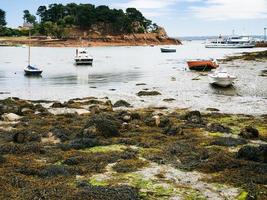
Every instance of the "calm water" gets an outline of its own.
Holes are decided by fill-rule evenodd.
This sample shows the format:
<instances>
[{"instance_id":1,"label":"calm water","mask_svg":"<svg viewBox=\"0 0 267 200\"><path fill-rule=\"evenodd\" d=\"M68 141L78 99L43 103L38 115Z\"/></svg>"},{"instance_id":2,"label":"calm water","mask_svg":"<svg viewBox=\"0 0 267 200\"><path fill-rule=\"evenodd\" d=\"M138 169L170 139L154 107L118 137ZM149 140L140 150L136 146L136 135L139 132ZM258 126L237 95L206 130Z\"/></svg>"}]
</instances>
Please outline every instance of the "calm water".
<instances>
[{"instance_id":1,"label":"calm water","mask_svg":"<svg viewBox=\"0 0 267 200\"><path fill-rule=\"evenodd\" d=\"M234 87L225 90L211 87L206 76L201 76L199 81L193 81L191 80L199 74L186 70L186 60L197 58L221 58L226 55L252 50L210 49L205 49L202 42L188 42L181 46L177 46L177 53L171 54L164 54L160 53L160 47L95 47L88 49L94 58L94 63L92 67L80 66L74 66L73 61L75 50L74 48L40 48L36 47L32 48L32 64L36 65L44 70L42 77L38 78L28 77L24 76L23 68L27 65L27 48L11 47L0 47L0 92L6 92L9 94L0 94L0 98L5 98L9 96L16 96L25 99L34 99L57 100L64 101L72 98L92 96L101 97L107 96L113 101L120 99L127 100L137 107L152 106L188 107L188 108L204 110L209 107L219 108L223 112L255 114L267 114L267 78L258 76L261 70L267 67L267 63L255 63L248 66L241 64L232 63L225 65L228 71L238 76L238 80ZM137 97L136 93L145 88L152 90L156 90L162 93L162 96L152 97ZM167 103L161 100L166 98L172 98L176 99L173 103ZM139 83L144 83L148 85L135 86ZM254 50L264 50L265 49L252 49Z\"/></svg>"}]
</instances>

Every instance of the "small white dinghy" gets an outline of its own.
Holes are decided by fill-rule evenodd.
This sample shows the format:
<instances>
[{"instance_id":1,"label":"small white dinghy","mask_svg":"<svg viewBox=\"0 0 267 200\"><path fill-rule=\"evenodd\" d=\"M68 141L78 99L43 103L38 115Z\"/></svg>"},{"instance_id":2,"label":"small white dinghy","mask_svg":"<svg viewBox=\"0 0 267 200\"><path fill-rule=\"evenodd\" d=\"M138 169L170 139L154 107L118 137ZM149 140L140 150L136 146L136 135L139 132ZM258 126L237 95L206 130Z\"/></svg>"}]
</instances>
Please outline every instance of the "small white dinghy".
<instances>
[{"instance_id":1,"label":"small white dinghy","mask_svg":"<svg viewBox=\"0 0 267 200\"><path fill-rule=\"evenodd\" d=\"M88 51L84 48L78 48L80 49L76 49L76 54L74 59L77 66L78 65L92 65L93 61L93 57L90 55L89 55Z\"/></svg>"},{"instance_id":2,"label":"small white dinghy","mask_svg":"<svg viewBox=\"0 0 267 200\"><path fill-rule=\"evenodd\" d=\"M232 85L235 79L236 81L237 77L233 75L231 75L224 69L221 68L217 69L214 73L210 74L208 74L208 76L210 84L219 86L223 87L227 87Z\"/></svg>"}]
</instances>

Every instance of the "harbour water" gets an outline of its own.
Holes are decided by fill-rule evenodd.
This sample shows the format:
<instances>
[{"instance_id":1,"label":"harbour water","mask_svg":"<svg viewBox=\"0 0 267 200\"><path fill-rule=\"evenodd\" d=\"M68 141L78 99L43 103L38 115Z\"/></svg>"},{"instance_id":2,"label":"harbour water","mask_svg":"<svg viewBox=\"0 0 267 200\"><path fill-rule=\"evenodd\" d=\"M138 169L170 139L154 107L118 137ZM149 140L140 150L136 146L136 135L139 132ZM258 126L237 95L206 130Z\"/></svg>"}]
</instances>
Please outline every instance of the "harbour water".
<instances>
[{"instance_id":1,"label":"harbour water","mask_svg":"<svg viewBox=\"0 0 267 200\"><path fill-rule=\"evenodd\" d=\"M258 51L267 49L205 49L203 41L195 41L191 42L187 42L180 46L176 46L178 52L167 54L162 54L158 46L152 47L148 46L140 47L93 47L87 48L94 58L94 63L92 67L84 66L74 66L74 60L75 48L54 48L32 47L32 64L44 70L42 77L25 77L23 70L27 64L27 48L15 47L0 47L0 98L2 99L10 96L34 100L54 100L65 101L72 98L79 98L91 96L98 97L109 97L113 102L120 99L126 100L136 107L161 106L196 109L203 110L207 108L217 108L227 113L264 114L267 110L267 78L259 76L260 71L267 68L267 62L231 62L226 64L222 64L229 72L237 76L238 79L233 87L226 89L215 88L209 85L208 76L200 76L198 80L191 80L200 73L188 71L186 65L186 60L200 58L223 58L224 56L247 51ZM159 91L163 95L150 97L139 97L135 94L144 89ZM168 98L176 99L171 102L162 101Z\"/></svg>"}]
</instances>

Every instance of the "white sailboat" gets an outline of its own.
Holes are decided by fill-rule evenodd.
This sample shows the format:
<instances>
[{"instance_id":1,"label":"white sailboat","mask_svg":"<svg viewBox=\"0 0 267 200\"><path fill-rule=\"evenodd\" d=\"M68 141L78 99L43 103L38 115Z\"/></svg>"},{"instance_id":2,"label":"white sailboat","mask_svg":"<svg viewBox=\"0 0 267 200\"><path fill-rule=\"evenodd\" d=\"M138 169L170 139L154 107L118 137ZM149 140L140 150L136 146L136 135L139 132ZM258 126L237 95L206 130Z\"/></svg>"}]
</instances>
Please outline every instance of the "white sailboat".
<instances>
[{"instance_id":1,"label":"white sailboat","mask_svg":"<svg viewBox=\"0 0 267 200\"><path fill-rule=\"evenodd\" d=\"M36 67L33 67L31 64L31 30L29 30L29 38L28 53L28 66L25 68L24 69L25 75L41 75L43 71L40 69Z\"/></svg>"}]
</instances>

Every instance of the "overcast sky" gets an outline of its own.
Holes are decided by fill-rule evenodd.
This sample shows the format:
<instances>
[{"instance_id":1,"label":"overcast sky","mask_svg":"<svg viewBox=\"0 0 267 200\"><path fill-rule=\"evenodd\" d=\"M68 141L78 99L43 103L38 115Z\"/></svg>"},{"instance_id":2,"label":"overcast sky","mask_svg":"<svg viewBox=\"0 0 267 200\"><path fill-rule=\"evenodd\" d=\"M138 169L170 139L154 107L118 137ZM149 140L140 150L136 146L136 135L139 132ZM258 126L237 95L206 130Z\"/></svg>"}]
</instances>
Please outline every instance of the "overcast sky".
<instances>
[{"instance_id":1,"label":"overcast sky","mask_svg":"<svg viewBox=\"0 0 267 200\"><path fill-rule=\"evenodd\" d=\"M81 3L89 3L97 5L107 5L113 8L120 8L124 9L128 7L134 7L142 11L145 16L165 28L170 36L193 36L224 35L231 34L233 29L239 34L263 34L264 27L267 27L267 0L0 0L0 8L7 12L7 18L8 26L16 27L22 24L22 20L23 10L28 9L34 14L40 5L47 5L53 3L60 3L65 4L70 2Z\"/></svg>"}]
</instances>

